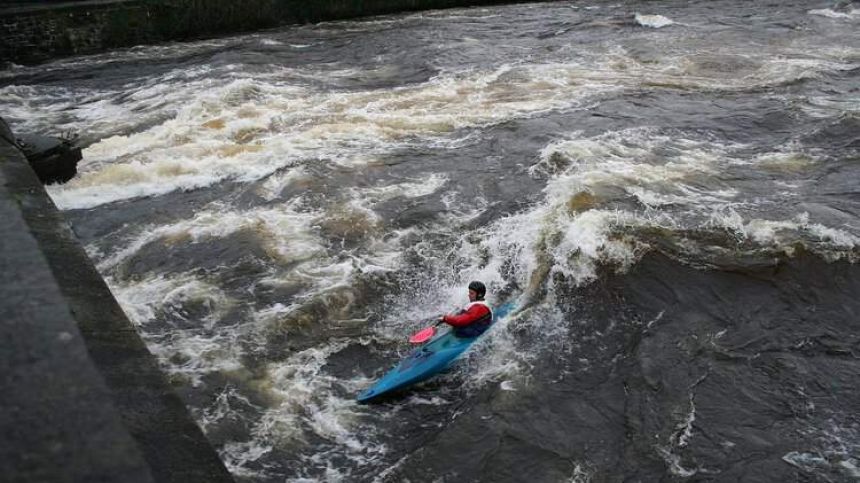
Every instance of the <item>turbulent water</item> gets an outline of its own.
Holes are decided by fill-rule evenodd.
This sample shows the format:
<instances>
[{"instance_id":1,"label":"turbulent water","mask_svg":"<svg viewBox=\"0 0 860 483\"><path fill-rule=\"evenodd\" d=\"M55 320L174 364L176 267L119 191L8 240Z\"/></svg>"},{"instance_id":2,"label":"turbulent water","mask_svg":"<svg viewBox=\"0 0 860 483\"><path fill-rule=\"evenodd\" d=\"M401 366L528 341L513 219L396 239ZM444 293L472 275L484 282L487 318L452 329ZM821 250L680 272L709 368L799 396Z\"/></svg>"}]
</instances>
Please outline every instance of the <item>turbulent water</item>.
<instances>
[{"instance_id":1,"label":"turbulent water","mask_svg":"<svg viewBox=\"0 0 860 483\"><path fill-rule=\"evenodd\" d=\"M139 48L0 71L0 108L17 132L79 131L87 146L77 179L48 189L238 482L386 481L854 481L860 473L860 5L828 1L679 1L559 2L439 11L288 28L217 40ZM353 398L407 352L406 338L428 318L467 302L465 284L476 278L488 283L491 303L515 300L520 309L496 325L452 372L379 405L357 405Z\"/></svg>"}]
</instances>

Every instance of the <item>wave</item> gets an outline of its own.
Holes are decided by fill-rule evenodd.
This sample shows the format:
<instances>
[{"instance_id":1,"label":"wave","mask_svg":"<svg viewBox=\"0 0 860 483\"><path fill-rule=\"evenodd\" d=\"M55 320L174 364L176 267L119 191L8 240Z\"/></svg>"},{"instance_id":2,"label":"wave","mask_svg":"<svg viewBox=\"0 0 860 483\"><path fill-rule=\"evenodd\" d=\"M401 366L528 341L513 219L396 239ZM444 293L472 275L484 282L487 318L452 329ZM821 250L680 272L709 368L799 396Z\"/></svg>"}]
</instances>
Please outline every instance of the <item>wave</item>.
<instances>
[{"instance_id":1,"label":"wave","mask_svg":"<svg viewBox=\"0 0 860 483\"><path fill-rule=\"evenodd\" d=\"M815 9L807 11L811 15L821 16L836 19L860 19L860 9L852 9L845 11L839 11L828 8L829 9Z\"/></svg>"},{"instance_id":2,"label":"wave","mask_svg":"<svg viewBox=\"0 0 860 483\"><path fill-rule=\"evenodd\" d=\"M778 171L784 179L804 175L791 163L815 164L814 159L791 152L765 153L750 160L739 156L745 147L686 138L678 132L671 136L648 129L636 129L551 143L543 151L539 160L531 169L533 176L548 176L544 201L523 212L506 217L481 230L480 236L465 238L459 251L464 259L463 279L474 278L486 279L495 290L502 290L513 282L528 292L537 293L542 286L564 278L579 285L596 279L601 265L627 271L646 251L660 248L684 260L707 265L722 263L716 253L731 252L733 260L743 259L745 254L758 257L789 256L800 246L829 258L856 258L860 236L849 229L812 221L809 213L777 215L789 200L802 195L778 187L785 179L772 180L774 187L746 185L722 174L731 170L754 171L764 164ZM775 219L759 218L765 206L771 206ZM467 260L481 260L477 265Z\"/></svg>"},{"instance_id":3,"label":"wave","mask_svg":"<svg viewBox=\"0 0 860 483\"><path fill-rule=\"evenodd\" d=\"M635 22L644 27L649 27L657 29L672 25L676 22L662 15L649 15L637 13L634 16Z\"/></svg>"},{"instance_id":4,"label":"wave","mask_svg":"<svg viewBox=\"0 0 860 483\"><path fill-rule=\"evenodd\" d=\"M58 120L58 126L88 132L97 137L113 132L133 131L154 123L140 132L107 136L85 149L79 176L66 185L49 188L49 192L61 209L89 208L117 201L208 187L226 181L253 182L286 168L329 161L348 166L359 166L396 151L426 145L454 150L469 134L465 130L481 129L515 119L530 118L554 111L585 108L603 97L629 89L664 88L687 90L747 90L816 78L820 73L854 69L857 65L828 58L816 59L774 55L748 56L685 54L664 57L658 63L641 61L624 49L616 48L580 63L506 65L490 71L445 72L422 84L386 90L320 92L311 87L286 84L277 76L297 70L286 68L250 79L241 77L239 66L227 66L213 81L208 67L200 66L197 72L173 72L151 80L134 93L93 93L83 96L64 88L2 88L10 94L15 117L28 118L33 98L53 106L23 126L35 128ZM327 78L332 72L307 70L306 76ZM66 99L58 104L50 99Z\"/></svg>"}]
</instances>

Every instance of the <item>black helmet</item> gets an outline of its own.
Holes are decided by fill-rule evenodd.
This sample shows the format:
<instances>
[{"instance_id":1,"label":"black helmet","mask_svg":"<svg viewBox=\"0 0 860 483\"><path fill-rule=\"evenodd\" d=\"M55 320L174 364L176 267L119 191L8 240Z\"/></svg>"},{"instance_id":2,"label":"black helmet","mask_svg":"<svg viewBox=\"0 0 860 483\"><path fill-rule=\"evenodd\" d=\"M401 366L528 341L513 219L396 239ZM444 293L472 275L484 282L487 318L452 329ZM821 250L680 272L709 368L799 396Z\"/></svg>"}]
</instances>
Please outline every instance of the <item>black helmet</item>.
<instances>
[{"instance_id":1,"label":"black helmet","mask_svg":"<svg viewBox=\"0 0 860 483\"><path fill-rule=\"evenodd\" d=\"M478 281L473 281L468 284L468 289L477 292L477 300L482 300L486 293L486 287L482 282Z\"/></svg>"}]
</instances>

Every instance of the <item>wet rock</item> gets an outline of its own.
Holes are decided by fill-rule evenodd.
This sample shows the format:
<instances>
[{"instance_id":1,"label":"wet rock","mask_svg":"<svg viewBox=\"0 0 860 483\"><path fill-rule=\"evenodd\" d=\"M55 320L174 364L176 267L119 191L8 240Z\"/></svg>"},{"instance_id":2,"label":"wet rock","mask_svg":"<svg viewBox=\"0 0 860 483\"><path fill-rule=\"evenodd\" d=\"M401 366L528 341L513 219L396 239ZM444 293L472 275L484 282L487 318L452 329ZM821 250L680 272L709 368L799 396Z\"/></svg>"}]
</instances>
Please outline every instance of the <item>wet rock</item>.
<instances>
[{"instance_id":1,"label":"wet rock","mask_svg":"<svg viewBox=\"0 0 860 483\"><path fill-rule=\"evenodd\" d=\"M43 184L64 183L72 179L77 173L77 164L82 158L81 149L77 144L77 137L70 134L60 137L45 136L33 134L24 134L16 137L4 119L0 118L0 137L11 143L23 153L39 179Z\"/></svg>"}]
</instances>

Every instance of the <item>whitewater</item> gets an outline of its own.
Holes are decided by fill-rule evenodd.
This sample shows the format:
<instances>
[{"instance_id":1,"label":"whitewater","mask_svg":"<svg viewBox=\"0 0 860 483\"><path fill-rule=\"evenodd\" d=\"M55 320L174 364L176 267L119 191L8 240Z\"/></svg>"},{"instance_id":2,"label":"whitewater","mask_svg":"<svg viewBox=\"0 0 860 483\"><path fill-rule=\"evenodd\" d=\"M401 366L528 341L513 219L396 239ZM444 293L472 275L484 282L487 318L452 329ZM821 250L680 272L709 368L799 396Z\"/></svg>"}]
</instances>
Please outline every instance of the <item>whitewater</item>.
<instances>
[{"instance_id":1,"label":"whitewater","mask_svg":"<svg viewBox=\"0 0 860 483\"><path fill-rule=\"evenodd\" d=\"M860 476L860 267L860 7L842 2L634 1L620 2L565 1L434 11L289 27L225 38L139 47L0 71L0 110L17 133L74 130L86 146L76 179L47 189L237 482L378 481L856 481ZM375 405L358 405L354 398L409 351L406 339L428 319L465 304L467 282L478 279L489 285L489 303L516 301L519 309L482 338L454 370L398 397Z\"/></svg>"}]
</instances>

